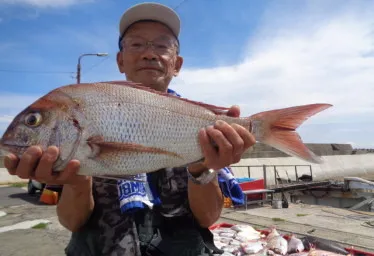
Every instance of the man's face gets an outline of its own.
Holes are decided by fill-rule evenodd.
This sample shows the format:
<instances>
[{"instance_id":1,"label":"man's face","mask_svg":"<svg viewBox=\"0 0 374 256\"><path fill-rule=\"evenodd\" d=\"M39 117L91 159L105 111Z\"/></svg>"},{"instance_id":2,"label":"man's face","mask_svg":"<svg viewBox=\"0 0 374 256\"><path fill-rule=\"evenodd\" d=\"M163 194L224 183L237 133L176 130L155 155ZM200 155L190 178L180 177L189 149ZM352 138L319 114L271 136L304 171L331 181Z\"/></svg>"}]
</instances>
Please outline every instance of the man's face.
<instances>
[{"instance_id":1,"label":"man's face","mask_svg":"<svg viewBox=\"0 0 374 256\"><path fill-rule=\"evenodd\" d=\"M177 41L170 30L162 24L155 22L140 22L132 25L128 30L122 41L122 51L117 54L117 62L120 72L125 74L128 80L135 82L143 83L144 85L160 91L166 91L173 76L176 76L180 71L183 61L182 57L178 56L177 51ZM149 46L148 42L154 43Z\"/></svg>"}]
</instances>

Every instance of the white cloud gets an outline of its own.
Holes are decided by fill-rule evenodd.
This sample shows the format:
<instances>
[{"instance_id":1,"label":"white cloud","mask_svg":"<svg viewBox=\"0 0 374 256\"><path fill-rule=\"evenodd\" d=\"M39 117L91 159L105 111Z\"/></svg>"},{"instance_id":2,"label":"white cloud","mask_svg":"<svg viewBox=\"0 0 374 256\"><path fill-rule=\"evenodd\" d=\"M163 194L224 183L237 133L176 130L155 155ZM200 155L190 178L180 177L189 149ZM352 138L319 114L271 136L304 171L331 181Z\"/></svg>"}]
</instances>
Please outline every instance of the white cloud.
<instances>
[{"instance_id":1,"label":"white cloud","mask_svg":"<svg viewBox=\"0 0 374 256\"><path fill-rule=\"evenodd\" d=\"M374 78L373 74L374 66L374 31L373 27L374 17L353 9L348 13L344 12L339 14L328 16L316 23L317 19L311 24L306 21L311 18L306 15L305 20L298 19L298 24L282 24L281 28L277 27L278 20L274 19L264 20L265 23L256 39L250 42L242 62L232 66L202 69L185 69L174 83L173 87L187 97L220 105L226 105L239 104L242 108L242 113L248 115L259 111L296 105L322 102L333 104L333 107L312 118L310 122L354 122L358 117L362 120L374 118ZM276 13L272 13L272 17L279 17Z\"/></svg>"},{"instance_id":2,"label":"white cloud","mask_svg":"<svg viewBox=\"0 0 374 256\"><path fill-rule=\"evenodd\" d=\"M0 0L0 4L4 4L23 5L27 5L37 7L65 7L78 4L94 1L95 0Z\"/></svg>"}]
</instances>

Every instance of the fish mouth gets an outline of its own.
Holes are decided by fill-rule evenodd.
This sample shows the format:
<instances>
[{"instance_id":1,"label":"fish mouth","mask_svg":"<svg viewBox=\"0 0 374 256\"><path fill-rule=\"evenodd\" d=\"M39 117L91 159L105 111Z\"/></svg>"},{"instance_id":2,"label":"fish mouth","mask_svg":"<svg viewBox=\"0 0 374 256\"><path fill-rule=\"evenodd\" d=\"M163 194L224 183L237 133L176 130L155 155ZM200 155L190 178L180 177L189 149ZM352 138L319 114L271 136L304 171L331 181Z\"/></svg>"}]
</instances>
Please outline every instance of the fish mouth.
<instances>
[{"instance_id":1,"label":"fish mouth","mask_svg":"<svg viewBox=\"0 0 374 256\"><path fill-rule=\"evenodd\" d=\"M20 144L7 141L2 138L0 138L0 148L26 148L30 146L31 145L24 144Z\"/></svg>"},{"instance_id":2,"label":"fish mouth","mask_svg":"<svg viewBox=\"0 0 374 256\"><path fill-rule=\"evenodd\" d=\"M5 155L9 153L20 155L29 147L29 145L23 144L19 144L10 142L0 138L0 155Z\"/></svg>"}]
</instances>

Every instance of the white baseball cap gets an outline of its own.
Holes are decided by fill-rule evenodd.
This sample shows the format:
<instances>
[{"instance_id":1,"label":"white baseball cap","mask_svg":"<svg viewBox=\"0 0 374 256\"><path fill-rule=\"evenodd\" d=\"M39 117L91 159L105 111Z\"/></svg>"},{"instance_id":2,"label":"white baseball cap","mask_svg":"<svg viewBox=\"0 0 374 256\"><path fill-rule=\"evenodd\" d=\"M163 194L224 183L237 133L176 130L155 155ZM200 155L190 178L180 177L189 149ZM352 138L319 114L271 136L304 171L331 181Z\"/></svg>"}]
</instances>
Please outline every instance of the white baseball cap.
<instances>
[{"instance_id":1,"label":"white baseball cap","mask_svg":"<svg viewBox=\"0 0 374 256\"><path fill-rule=\"evenodd\" d=\"M171 30L178 39L180 31L180 20L176 12L172 9L162 4L149 2L138 4L131 7L124 12L120 20L119 25L119 33L120 39L128 28L131 25L135 22L143 20L152 20L160 22L164 24L171 29Z\"/></svg>"}]
</instances>

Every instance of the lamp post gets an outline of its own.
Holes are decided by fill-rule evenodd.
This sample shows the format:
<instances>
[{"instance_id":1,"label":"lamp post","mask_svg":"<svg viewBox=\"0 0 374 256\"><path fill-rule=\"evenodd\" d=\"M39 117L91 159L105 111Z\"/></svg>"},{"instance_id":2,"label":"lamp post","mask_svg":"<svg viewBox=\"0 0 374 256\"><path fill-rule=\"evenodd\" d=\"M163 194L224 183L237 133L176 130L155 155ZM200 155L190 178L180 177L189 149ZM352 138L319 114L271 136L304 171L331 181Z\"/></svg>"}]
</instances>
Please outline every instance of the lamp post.
<instances>
[{"instance_id":1,"label":"lamp post","mask_svg":"<svg viewBox=\"0 0 374 256\"><path fill-rule=\"evenodd\" d=\"M79 85L80 81L81 65L81 58L85 56L96 56L101 57L106 56L109 54L107 53L88 53L80 55L78 59L77 70L77 82Z\"/></svg>"}]
</instances>

